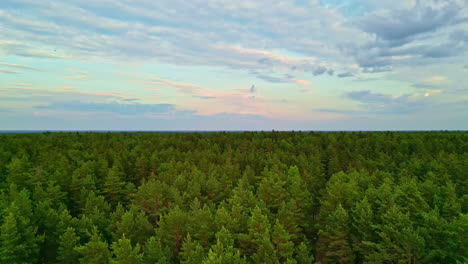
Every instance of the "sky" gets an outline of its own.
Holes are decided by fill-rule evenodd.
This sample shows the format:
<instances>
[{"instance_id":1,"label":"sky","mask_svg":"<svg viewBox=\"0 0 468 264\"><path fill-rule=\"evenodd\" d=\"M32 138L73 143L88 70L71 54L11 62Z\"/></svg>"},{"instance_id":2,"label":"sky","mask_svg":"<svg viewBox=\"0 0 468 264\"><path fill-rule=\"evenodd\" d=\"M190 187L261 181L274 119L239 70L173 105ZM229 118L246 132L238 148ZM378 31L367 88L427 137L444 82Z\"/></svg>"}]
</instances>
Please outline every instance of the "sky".
<instances>
[{"instance_id":1,"label":"sky","mask_svg":"<svg viewBox=\"0 0 468 264\"><path fill-rule=\"evenodd\" d=\"M0 130L468 130L468 0L463 0L254 0L193 0L189 1L171 0L0 0Z\"/></svg>"}]
</instances>

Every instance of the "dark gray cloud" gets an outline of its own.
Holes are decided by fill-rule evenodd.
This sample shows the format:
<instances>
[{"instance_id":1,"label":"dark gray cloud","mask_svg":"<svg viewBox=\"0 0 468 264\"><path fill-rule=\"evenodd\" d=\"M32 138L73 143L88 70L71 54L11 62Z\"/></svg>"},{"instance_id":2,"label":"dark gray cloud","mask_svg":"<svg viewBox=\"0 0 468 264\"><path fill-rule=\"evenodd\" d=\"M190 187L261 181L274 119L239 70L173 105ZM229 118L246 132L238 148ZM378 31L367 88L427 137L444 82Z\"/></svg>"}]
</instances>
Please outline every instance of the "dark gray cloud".
<instances>
[{"instance_id":1,"label":"dark gray cloud","mask_svg":"<svg viewBox=\"0 0 468 264\"><path fill-rule=\"evenodd\" d=\"M419 51L420 54L425 57L432 58L443 58L455 56L459 55L464 48L460 46L455 43L446 43L444 44L438 45L424 48Z\"/></svg>"},{"instance_id":2,"label":"dark gray cloud","mask_svg":"<svg viewBox=\"0 0 468 264\"><path fill-rule=\"evenodd\" d=\"M464 44L468 43L468 30L458 30L454 32L450 35L450 38L455 42Z\"/></svg>"},{"instance_id":3,"label":"dark gray cloud","mask_svg":"<svg viewBox=\"0 0 468 264\"><path fill-rule=\"evenodd\" d=\"M420 0L413 8L407 9L393 10L393 12L381 12L371 13L366 15L357 22L360 28L369 33L375 34L377 37L388 41L392 41L396 42L404 40L408 41L413 37L420 34L431 32L433 32L445 26L452 24L457 21L458 16L463 8L452 1L447 1L447 3L438 8L436 8L431 5L425 5ZM403 44L404 42L399 42L399 44Z\"/></svg>"},{"instance_id":4,"label":"dark gray cloud","mask_svg":"<svg viewBox=\"0 0 468 264\"><path fill-rule=\"evenodd\" d=\"M61 102L53 103L46 105L35 106L36 109L51 110L62 110L66 111L87 112L103 112L114 113L124 115L136 115L148 113L162 113L160 114L168 113L176 111L176 107L171 104L140 104L136 103L126 104L121 104L116 102L108 103L91 103L75 101L73 102Z\"/></svg>"},{"instance_id":5,"label":"dark gray cloud","mask_svg":"<svg viewBox=\"0 0 468 264\"><path fill-rule=\"evenodd\" d=\"M424 65L428 63L436 63L436 59L446 58L459 56L467 50L468 33L463 29L463 24L468 22L467 5L463 1L451 0L440 1L436 0L416 1L415 5L411 7L397 3L393 7L388 5L383 9L367 13L363 17L355 18L355 25L375 38L360 44L353 44L339 47L346 55L354 57L359 66L363 68L363 73L375 73L392 70L399 65Z\"/></svg>"},{"instance_id":6,"label":"dark gray cloud","mask_svg":"<svg viewBox=\"0 0 468 264\"><path fill-rule=\"evenodd\" d=\"M322 75L323 74L331 70L326 68L326 67L321 66L317 66L312 69L308 69L304 71L308 72L306 71L311 71L314 76Z\"/></svg>"},{"instance_id":7,"label":"dark gray cloud","mask_svg":"<svg viewBox=\"0 0 468 264\"><path fill-rule=\"evenodd\" d=\"M354 74L350 72L346 72L342 73L336 75L340 78L345 78L354 76Z\"/></svg>"}]
</instances>

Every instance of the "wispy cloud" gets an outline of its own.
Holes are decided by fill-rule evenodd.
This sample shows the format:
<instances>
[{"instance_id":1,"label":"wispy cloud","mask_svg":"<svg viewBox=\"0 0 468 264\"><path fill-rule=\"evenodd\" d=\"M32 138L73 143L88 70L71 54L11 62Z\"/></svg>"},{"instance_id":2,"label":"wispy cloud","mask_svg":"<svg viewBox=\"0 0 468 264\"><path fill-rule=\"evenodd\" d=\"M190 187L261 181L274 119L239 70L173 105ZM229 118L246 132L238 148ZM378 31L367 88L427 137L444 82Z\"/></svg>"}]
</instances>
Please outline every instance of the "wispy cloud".
<instances>
[{"instance_id":1,"label":"wispy cloud","mask_svg":"<svg viewBox=\"0 0 468 264\"><path fill-rule=\"evenodd\" d=\"M10 85L19 86L30 86L33 84L27 83L10 83Z\"/></svg>"},{"instance_id":2,"label":"wispy cloud","mask_svg":"<svg viewBox=\"0 0 468 264\"><path fill-rule=\"evenodd\" d=\"M0 66L1 65L8 67L23 69L37 71L45 71L43 70L35 67L27 66L29 65L16 64L10 63L0 62Z\"/></svg>"},{"instance_id":3,"label":"wispy cloud","mask_svg":"<svg viewBox=\"0 0 468 264\"><path fill-rule=\"evenodd\" d=\"M11 74L15 74L19 72L12 70L8 69L0 68L0 72L5 73Z\"/></svg>"},{"instance_id":4,"label":"wispy cloud","mask_svg":"<svg viewBox=\"0 0 468 264\"><path fill-rule=\"evenodd\" d=\"M255 73L257 78L258 78L271 83L292 83L298 85L305 86L318 87L318 85L313 84L306 80L299 79L293 78L295 77L290 74L284 74L284 75L280 77L263 74L259 73Z\"/></svg>"},{"instance_id":5,"label":"wispy cloud","mask_svg":"<svg viewBox=\"0 0 468 264\"><path fill-rule=\"evenodd\" d=\"M66 79L75 80L82 80L91 79L92 77L92 75L88 73L82 71L71 69L67 70L75 75L67 76L63 77Z\"/></svg>"},{"instance_id":6,"label":"wispy cloud","mask_svg":"<svg viewBox=\"0 0 468 264\"><path fill-rule=\"evenodd\" d=\"M148 113L167 113L172 112L176 110L175 106L171 104L144 104L132 103L124 104L115 102L109 103L91 103L75 101L70 101L72 102L68 102L52 103L53 104L35 106L36 109L47 110L63 110L67 111L88 112L107 112L119 114L124 115L140 115Z\"/></svg>"}]
</instances>

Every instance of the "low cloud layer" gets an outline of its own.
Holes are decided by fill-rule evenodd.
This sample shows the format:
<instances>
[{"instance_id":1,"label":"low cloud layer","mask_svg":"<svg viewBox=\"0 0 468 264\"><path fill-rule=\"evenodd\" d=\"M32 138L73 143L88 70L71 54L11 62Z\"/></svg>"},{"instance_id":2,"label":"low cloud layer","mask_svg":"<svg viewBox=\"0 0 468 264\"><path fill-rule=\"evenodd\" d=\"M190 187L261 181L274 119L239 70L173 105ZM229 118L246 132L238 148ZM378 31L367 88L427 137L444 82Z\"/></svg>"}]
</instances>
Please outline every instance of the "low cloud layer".
<instances>
[{"instance_id":1,"label":"low cloud layer","mask_svg":"<svg viewBox=\"0 0 468 264\"><path fill-rule=\"evenodd\" d=\"M89 103L76 101L74 102L68 102L54 103L47 105L42 105L34 107L40 110L62 110L66 111L87 112L93 112L97 113L102 112L114 113L124 115L139 115L149 113L167 113L174 112L176 108L173 104L139 104L137 103L123 104L115 102L111 103Z\"/></svg>"}]
</instances>

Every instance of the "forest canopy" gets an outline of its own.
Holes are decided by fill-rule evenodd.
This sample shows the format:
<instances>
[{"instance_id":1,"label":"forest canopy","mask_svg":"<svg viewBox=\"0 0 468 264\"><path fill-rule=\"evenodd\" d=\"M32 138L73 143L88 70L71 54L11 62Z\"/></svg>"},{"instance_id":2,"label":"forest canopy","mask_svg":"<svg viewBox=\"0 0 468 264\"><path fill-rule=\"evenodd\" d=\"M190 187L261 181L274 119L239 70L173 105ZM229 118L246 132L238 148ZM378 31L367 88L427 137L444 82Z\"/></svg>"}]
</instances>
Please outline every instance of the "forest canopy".
<instances>
[{"instance_id":1,"label":"forest canopy","mask_svg":"<svg viewBox=\"0 0 468 264\"><path fill-rule=\"evenodd\" d=\"M0 134L0 263L145 263L219 264L250 263L286 263L290 264L335 263L466 263L468 215L468 132L329 132L271 132L209 133L86 133L70 132L27 134Z\"/></svg>"}]
</instances>

